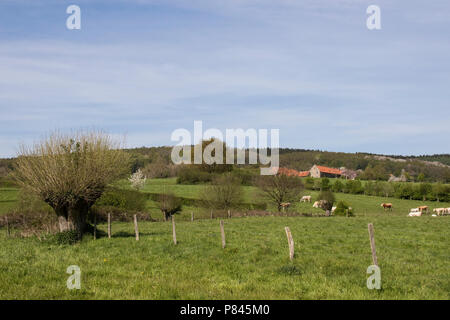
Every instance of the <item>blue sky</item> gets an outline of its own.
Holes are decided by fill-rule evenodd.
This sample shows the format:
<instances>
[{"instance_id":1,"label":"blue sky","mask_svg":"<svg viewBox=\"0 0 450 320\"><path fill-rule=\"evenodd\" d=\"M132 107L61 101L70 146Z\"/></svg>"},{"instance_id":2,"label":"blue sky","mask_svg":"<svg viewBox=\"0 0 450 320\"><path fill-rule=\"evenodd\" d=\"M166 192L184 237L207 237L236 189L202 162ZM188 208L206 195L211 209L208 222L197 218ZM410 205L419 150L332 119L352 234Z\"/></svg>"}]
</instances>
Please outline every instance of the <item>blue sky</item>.
<instances>
[{"instance_id":1,"label":"blue sky","mask_svg":"<svg viewBox=\"0 0 450 320\"><path fill-rule=\"evenodd\" d=\"M283 147L392 154L450 153L450 2L444 1L289 0L128 0L76 1L54 0L0 0L0 157L15 156L19 143L31 143L52 130L68 131L83 128L99 128L118 136L125 135L128 147L171 145L170 135L177 127L193 130L193 120L203 120L203 128L273 128L280 129L280 142ZM67 18L66 9L70 4L80 5L82 17L82 30L67 30L65 24ZM380 5L382 30L366 29L366 8L372 4Z\"/></svg>"}]
</instances>

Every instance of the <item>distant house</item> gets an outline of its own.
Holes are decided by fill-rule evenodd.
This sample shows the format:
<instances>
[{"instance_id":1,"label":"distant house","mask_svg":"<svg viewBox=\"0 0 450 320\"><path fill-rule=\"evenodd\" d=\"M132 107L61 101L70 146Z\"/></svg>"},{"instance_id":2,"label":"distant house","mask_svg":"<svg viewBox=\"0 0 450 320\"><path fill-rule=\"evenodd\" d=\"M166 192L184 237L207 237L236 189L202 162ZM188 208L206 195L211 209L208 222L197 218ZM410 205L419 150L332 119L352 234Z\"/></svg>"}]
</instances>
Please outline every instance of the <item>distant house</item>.
<instances>
[{"instance_id":1,"label":"distant house","mask_svg":"<svg viewBox=\"0 0 450 320\"><path fill-rule=\"evenodd\" d=\"M342 175L342 171L338 169L322 166L315 165L309 170L311 177L318 178L325 177L329 177L334 178L343 176Z\"/></svg>"}]
</instances>

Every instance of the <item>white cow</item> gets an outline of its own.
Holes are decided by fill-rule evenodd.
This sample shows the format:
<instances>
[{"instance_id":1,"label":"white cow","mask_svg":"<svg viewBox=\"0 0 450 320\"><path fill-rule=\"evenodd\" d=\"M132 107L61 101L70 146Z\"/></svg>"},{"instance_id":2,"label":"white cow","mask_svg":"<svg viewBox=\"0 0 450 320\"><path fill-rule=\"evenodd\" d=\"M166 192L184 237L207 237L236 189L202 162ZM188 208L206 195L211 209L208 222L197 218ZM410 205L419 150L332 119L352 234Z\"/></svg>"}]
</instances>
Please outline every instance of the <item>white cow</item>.
<instances>
[{"instance_id":1,"label":"white cow","mask_svg":"<svg viewBox=\"0 0 450 320\"><path fill-rule=\"evenodd\" d=\"M337 207L335 206L333 206L331 212L334 213L334 211L335 211Z\"/></svg>"},{"instance_id":2,"label":"white cow","mask_svg":"<svg viewBox=\"0 0 450 320\"><path fill-rule=\"evenodd\" d=\"M309 195L307 196L303 196L300 201L301 202L311 202L311 196Z\"/></svg>"},{"instance_id":3,"label":"white cow","mask_svg":"<svg viewBox=\"0 0 450 320\"><path fill-rule=\"evenodd\" d=\"M313 205L314 208L319 208L319 201L315 201Z\"/></svg>"},{"instance_id":4,"label":"white cow","mask_svg":"<svg viewBox=\"0 0 450 320\"><path fill-rule=\"evenodd\" d=\"M442 214L446 213L446 208L436 208L432 210L434 211L432 212L437 212L435 213L439 216L440 215L444 215Z\"/></svg>"},{"instance_id":5,"label":"white cow","mask_svg":"<svg viewBox=\"0 0 450 320\"><path fill-rule=\"evenodd\" d=\"M421 216L422 214L422 212L418 211L412 211L407 215L411 217L416 216Z\"/></svg>"}]
</instances>

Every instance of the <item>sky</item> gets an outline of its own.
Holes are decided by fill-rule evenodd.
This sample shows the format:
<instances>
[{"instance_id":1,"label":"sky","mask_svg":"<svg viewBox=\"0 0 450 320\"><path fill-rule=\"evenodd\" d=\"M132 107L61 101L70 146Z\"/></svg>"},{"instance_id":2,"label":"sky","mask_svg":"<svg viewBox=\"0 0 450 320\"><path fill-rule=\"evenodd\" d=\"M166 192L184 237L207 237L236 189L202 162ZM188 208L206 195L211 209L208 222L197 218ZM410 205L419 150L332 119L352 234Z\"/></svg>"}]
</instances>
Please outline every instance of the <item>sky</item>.
<instances>
[{"instance_id":1,"label":"sky","mask_svg":"<svg viewBox=\"0 0 450 320\"><path fill-rule=\"evenodd\" d=\"M54 130L64 131L100 129L118 137L125 137L127 147L174 145L170 138L173 131L182 127L192 132L195 119L203 121L203 128L234 129L279 129L281 147L335 151L409 155L450 153L450 2L446 0L423 1L309 0L89 0L72 1L58 0L0 0L0 157L15 157L20 144L30 144ZM67 7L74 4L81 8L81 30L66 29ZM366 25L368 5L379 5L381 12L381 30L369 30Z\"/></svg>"}]
</instances>

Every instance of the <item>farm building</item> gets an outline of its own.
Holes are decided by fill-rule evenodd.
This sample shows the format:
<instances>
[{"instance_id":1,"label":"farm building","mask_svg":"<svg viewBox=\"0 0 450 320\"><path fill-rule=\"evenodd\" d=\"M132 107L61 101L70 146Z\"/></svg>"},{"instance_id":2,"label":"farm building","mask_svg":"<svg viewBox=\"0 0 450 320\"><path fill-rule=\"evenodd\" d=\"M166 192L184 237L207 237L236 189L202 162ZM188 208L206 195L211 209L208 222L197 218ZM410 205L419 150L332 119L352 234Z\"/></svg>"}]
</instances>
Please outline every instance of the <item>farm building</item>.
<instances>
[{"instance_id":1,"label":"farm building","mask_svg":"<svg viewBox=\"0 0 450 320\"><path fill-rule=\"evenodd\" d=\"M333 178L337 177L341 177L342 173L341 170L335 168L331 168L323 166L314 165L310 170L309 172L310 172L311 177L317 178L324 177L329 177Z\"/></svg>"},{"instance_id":2,"label":"farm building","mask_svg":"<svg viewBox=\"0 0 450 320\"><path fill-rule=\"evenodd\" d=\"M314 165L309 171L298 171L294 169L284 168L282 167L278 168L278 175L294 176L301 177L305 177L310 176L315 178L326 177L340 177L344 175L344 173L340 170L339 169L331 168L323 166ZM350 177L353 178L355 177Z\"/></svg>"},{"instance_id":3,"label":"farm building","mask_svg":"<svg viewBox=\"0 0 450 320\"><path fill-rule=\"evenodd\" d=\"M301 177L305 177L309 175L309 171L299 171L292 169L284 168L280 168L278 169L278 173L279 175L296 176Z\"/></svg>"}]
</instances>

